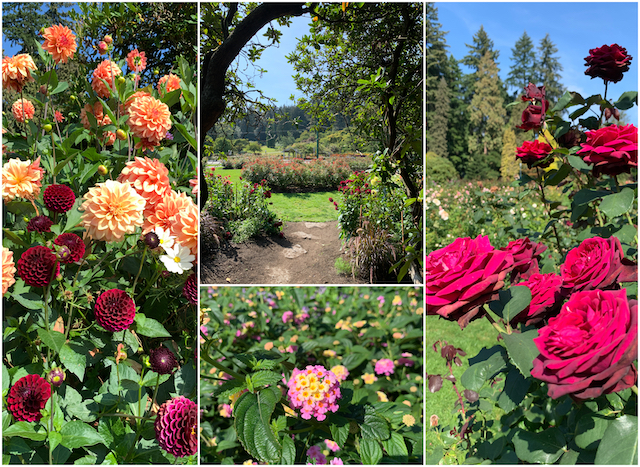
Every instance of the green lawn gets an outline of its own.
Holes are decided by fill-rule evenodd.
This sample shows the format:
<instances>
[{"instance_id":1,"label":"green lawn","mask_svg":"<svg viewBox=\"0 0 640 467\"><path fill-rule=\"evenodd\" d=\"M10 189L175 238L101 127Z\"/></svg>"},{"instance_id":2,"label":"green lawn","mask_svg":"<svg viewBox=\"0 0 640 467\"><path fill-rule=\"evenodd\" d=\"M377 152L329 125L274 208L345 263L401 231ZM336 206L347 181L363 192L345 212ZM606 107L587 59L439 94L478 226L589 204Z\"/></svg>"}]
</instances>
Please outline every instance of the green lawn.
<instances>
[{"instance_id":1,"label":"green lawn","mask_svg":"<svg viewBox=\"0 0 640 467\"><path fill-rule=\"evenodd\" d=\"M338 220L338 212L328 198L339 199L339 191L335 191L304 193L273 193L271 199L273 210L279 218L286 222L322 222ZM240 179L241 169L216 169L216 174L223 176L229 176L232 183L236 186L242 182Z\"/></svg>"}]
</instances>

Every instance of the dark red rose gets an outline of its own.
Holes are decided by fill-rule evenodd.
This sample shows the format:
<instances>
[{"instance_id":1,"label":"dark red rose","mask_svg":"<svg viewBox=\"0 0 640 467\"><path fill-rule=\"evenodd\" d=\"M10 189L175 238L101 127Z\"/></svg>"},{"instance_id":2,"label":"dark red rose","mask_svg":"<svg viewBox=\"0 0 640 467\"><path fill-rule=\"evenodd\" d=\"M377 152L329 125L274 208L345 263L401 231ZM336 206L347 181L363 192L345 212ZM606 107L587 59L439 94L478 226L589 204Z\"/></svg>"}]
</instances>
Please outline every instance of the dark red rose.
<instances>
[{"instance_id":1,"label":"dark red rose","mask_svg":"<svg viewBox=\"0 0 640 467\"><path fill-rule=\"evenodd\" d=\"M36 246L28 249L22 254L17 264L17 272L27 285L39 287L43 287L49 284L53 278L59 274L60 270L60 265L54 253L49 248L42 246Z\"/></svg>"},{"instance_id":2,"label":"dark red rose","mask_svg":"<svg viewBox=\"0 0 640 467\"><path fill-rule=\"evenodd\" d=\"M270 190L266 190L268 191L265 191L264 196L266 198L271 198L272 194Z\"/></svg>"},{"instance_id":3,"label":"dark red rose","mask_svg":"<svg viewBox=\"0 0 640 467\"><path fill-rule=\"evenodd\" d=\"M580 145L582 138L583 134L578 130L574 128L572 128L564 134L558 138L556 140L561 147L565 148L570 149L576 146Z\"/></svg>"},{"instance_id":4,"label":"dark red rose","mask_svg":"<svg viewBox=\"0 0 640 467\"><path fill-rule=\"evenodd\" d=\"M629 173L632 167L637 167L638 157L638 130L632 123L624 126L612 125L595 130L586 133L587 141L581 144L582 148L575 153L584 155L584 161L594 165L593 171L595 177L602 173L610 175L616 175L624 172Z\"/></svg>"},{"instance_id":5,"label":"dark red rose","mask_svg":"<svg viewBox=\"0 0 640 467\"><path fill-rule=\"evenodd\" d=\"M178 363L173 352L165 347L159 347L159 348L151 350L149 360L152 370L159 374L171 374L178 365Z\"/></svg>"},{"instance_id":6,"label":"dark red rose","mask_svg":"<svg viewBox=\"0 0 640 467\"><path fill-rule=\"evenodd\" d=\"M555 399L567 394L577 401L595 398L601 395L621 391L636 384L637 371L633 362L637 357L637 301L627 299L626 289L608 291L594 290L575 293L562 308L558 316L549 319L549 324L538 331L539 335L534 341L540 353L533 361L532 376L547 383L549 396Z\"/></svg>"},{"instance_id":7,"label":"dark red rose","mask_svg":"<svg viewBox=\"0 0 640 467\"><path fill-rule=\"evenodd\" d=\"M133 323L135 316L135 304L133 300L125 291L117 289L112 289L104 292L96 299L95 308L95 317L98 324L108 331L113 332L117 332L126 329Z\"/></svg>"},{"instance_id":8,"label":"dark red rose","mask_svg":"<svg viewBox=\"0 0 640 467\"><path fill-rule=\"evenodd\" d=\"M38 232L42 233L47 232L51 232L50 228L53 224L52 220L46 216L42 215L30 219L27 225L27 230L31 232Z\"/></svg>"},{"instance_id":9,"label":"dark red rose","mask_svg":"<svg viewBox=\"0 0 640 467\"><path fill-rule=\"evenodd\" d=\"M68 211L72 208L76 198L72 189L65 185L50 185L45 190L43 196L43 200L46 207L52 212L63 213Z\"/></svg>"},{"instance_id":10,"label":"dark red rose","mask_svg":"<svg viewBox=\"0 0 640 467\"><path fill-rule=\"evenodd\" d=\"M522 146L518 147L517 150L516 157L518 158L530 168L537 162L542 161L549 156L553 149L549 144L541 142L538 139L533 141L525 141ZM538 165L540 167L547 167L553 161L549 160Z\"/></svg>"},{"instance_id":11,"label":"dark red rose","mask_svg":"<svg viewBox=\"0 0 640 467\"><path fill-rule=\"evenodd\" d=\"M506 251L512 254L514 260L514 264L510 279L512 283L519 280L529 278L531 275L539 272L538 261L543 252L547 250L547 247L541 243L532 242L528 237L512 241L505 247L501 248L502 251Z\"/></svg>"},{"instance_id":12,"label":"dark red rose","mask_svg":"<svg viewBox=\"0 0 640 467\"><path fill-rule=\"evenodd\" d=\"M472 320L482 316L481 306L496 298L504 284L504 280L513 267L513 256L509 252L498 250L491 246L488 237L479 236L475 239L459 238L449 245L428 255L426 259L426 301L427 315L439 315L449 320L457 320L462 329Z\"/></svg>"},{"instance_id":13,"label":"dark red rose","mask_svg":"<svg viewBox=\"0 0 640 467\"><path fill-rule=\"evenodd\" d=\"M524 87L525 94L520 98L524 101L543 101L545 98L545 86L537 87L533 83L529 83L528 86Z\"/></svg>"},{"instance_id":14,"label":"dark red rose","mask_svg":"<svg viewBox=\"0 0 640 467\"><path fill-rule=\"evenodd\" d=\"M187 279L183 288L183 295L188 299L191 304L197 304L198 295L197 278L195 273L191 273Z\"/></svg>"},{"instance_id":15,"label":"dark red rose","mask_svg":"<svg viewBox=\"0 0 640 467\"><path fill-rule=\"evenodd\" d=\"M545 115L547 110L549 106L549 102L545 100L541 102L541 105L535 105L531 104L524 110L521 117L522 125L515 127L526 131L541 128L544 122Z\"/></svg>"},{"instance_id":16,"label":"dark red rose","mask_svg":"<svg viewBox=\"0 0 640 467\"><path fill-rule=\"evenodd\" d=\"M79 261L84 255L85 251L85 245L82 239L78 235L71 233L63 233L57 237L54 241L55 244L61 246L65 246L69 249L70 253L69 257L61 261L67 263L71 263Z\"/></svg>"},{"instance_id":17,"label":"dark red rose","mask_svg":"<svg viewBox=\"0 0 640 467\"><path fill-rule=\"evenodd\" d=\"M564 262L560 268L563 284L562 290L564 295L568 296L578 291L597 289L604 289L617 282L637 282L637 266L624 258L621 245L619 239L615 237L610 237L606 239L599 237L593 237L585 240L577 247L569 251Z\"/></svg>"},{"instance_id":18,"label":"dark red rose","mask_svg":"<svg viewBox=\"0 0 640 467\"><path fill-rule=\"evenodd\" d=\"M183 396L179 396L163 403L158 411L154 425L157 440L161 448L166 451L177 457L182 457L197 454L197 407L195 403Z\"/></svg>"},{"instance_id":19,"label":"dark red rose","mask_svg":"<svg viewBox=\"0 0 640 467\"><path fill-rule=\"evenodd\" d=\"M29 422L38 421L42 418L41 410L45 408L46 403L51 395L51 388L45 379L38 375L30 374L19 379L11 388L7 396L7 407L16 421L25 421Z\"/></svg>"},{"instance_id":20,"label":"dark red rose","mask_svg":"<svg viewBox=\"0 0 640 467\"><path fill-rule=\"evenodd\" d=\"M533 274L527 281L516 284L518 286L526 286L531 290L532 298L530 304L521 312L510 321L514 325L523 322L528 326L539 322L556 312L559 308L562 302L561 288L562 282L562 278L556 274L550 273L548 274Z\"/></svg>"},{"instance_id":21,"label":"dark red rose","mask_svg":"<svg viewBox=\"0 0 640 467\"><path fill-rule=\"evenodd\" d=\"M589 56L585 58L586 64L589 68L584 73L592 78L601 77L605 82L611 82L616 83L622 80L624 72L629 71L629 66L633 57L627 54L627 50L617 44L612 44L611 46L605 45L601 47L589 50Z\"/></svg>"}]
</instances>

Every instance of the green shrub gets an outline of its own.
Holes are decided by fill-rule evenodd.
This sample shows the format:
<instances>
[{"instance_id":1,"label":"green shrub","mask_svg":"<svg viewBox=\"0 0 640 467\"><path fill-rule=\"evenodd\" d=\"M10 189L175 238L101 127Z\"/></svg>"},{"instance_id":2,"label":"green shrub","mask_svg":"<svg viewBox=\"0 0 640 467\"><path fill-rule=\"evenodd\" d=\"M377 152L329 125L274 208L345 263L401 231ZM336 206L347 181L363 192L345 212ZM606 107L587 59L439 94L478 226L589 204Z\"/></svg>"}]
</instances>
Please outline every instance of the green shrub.
<instances>
[{"instance_id":1,"label":"green shrub","mask_svg":"<svg viewBox=\"0 0 640 467\"><path fill-rule=\"evenodd\" d=\"M436 184L444 184L450 181L459 179L459 175L454 166L448 159L438 156L433 153L428 153L427 160L427 180Z\"/></svg>"}]
</instances>

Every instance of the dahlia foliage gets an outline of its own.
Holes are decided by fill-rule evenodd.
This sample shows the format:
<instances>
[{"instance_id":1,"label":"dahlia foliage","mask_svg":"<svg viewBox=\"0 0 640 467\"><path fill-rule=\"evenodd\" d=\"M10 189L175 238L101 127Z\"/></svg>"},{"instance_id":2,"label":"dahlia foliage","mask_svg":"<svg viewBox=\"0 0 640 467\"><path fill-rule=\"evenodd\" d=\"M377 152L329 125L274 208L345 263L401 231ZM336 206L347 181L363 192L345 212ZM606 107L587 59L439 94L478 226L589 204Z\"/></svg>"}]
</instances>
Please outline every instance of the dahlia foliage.
<instances>
[{"instance_id":1,"label":"dahlia foliage","mask_svg":"<svg viewBox=\"0 0 640 467\"><path fill-rule=\"evenodd\" d=\"M638 128L633 124L620 122L622 111L636 111L637 91L629 91L611 100L611 83L621 82L634 60L618 43L591 49L585 60L585 75L601 81L603 93L587 97L567 91L555 104L546 100L545 85L528 84L521 99L527 103L518 129L535 132L513 154L521 164L521 175L512 183L513 197L505 208L484 223L489 203L482 199L478 213L464 205L464 217L476 221L480 235L456 238L426 256L426 294L427 325L447 327L441 320L456 321L463 336L455 335L455 344L429 335L430 347L442 357L442 374L427 374L431 393L453 385L459 410L453 429L439 425L437 413L432 423L434 437L447 436L456 442L432 443L433 449L442 448L432 462L442 463L461 445L470 453L466 463L637 463L637 452L621 452L620 445L637 442L638 328L638 229L637 204ZM484 338L491 326L499 332L498 343L463 362L469 342ZM518 203L543 207L539 219L524 222L515 215ZM470 366L460 377L454 375L454 366ZM486 424L496 409L502 413L496 423ZM498 434L501 438L490 446L485 442ZM503 226L494 230L489 224Z\"/></svg>"},{"instance_id":2,"label":"dahlia foliage","mask_svg":"<svg viewBox=\"0 0 640 467\"><path fill-rule=\"evenodd\" d=\"M2 267L3 281L5 417L3 432L5 461L35 463L170 463L178 457L195 455L196 417L195 398L195 317L197 290L197 225L196 190L190 181L196 177L195 66L182 57L160 65L173 69L172 78L164 81L152 73L144 74L148 52L123 43L117 34L96 37L96 31L113 24L96 25L97 11L115 12L103 5L80 6L82 30L70 24L45 25L39 32L39 55L20 54L2 58L3 95L11 110L3 113L2 188L3 210ZM140 434L152 432L154 424L159 428L157 441ZM157 24L158 34L172 40L164 24ZM122 11L137 11L137 5L121 4ZM120 57L114 54L115 46L130 50ZM12 448L19 439L21 453ZM165 267L164 256L173 257ZM17 422L30 422L28 429ZM158 241L146 241L150 234Z\"/></svg>"}]
</instances>

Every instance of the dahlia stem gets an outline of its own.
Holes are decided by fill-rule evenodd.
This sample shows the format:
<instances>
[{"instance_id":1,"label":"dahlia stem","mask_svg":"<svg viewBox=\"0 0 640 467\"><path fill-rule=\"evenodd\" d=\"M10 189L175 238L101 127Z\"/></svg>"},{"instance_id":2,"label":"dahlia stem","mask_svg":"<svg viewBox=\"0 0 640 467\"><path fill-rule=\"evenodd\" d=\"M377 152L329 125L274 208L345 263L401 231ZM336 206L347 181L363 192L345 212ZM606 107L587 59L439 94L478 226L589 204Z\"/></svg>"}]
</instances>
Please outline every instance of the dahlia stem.
<instances>
[{"instance_id":1,"label":"dahlia stem","mask_svg":"<svg viewBox=\"0 0 640 467\"><path fill-rule=\"evenodd\" d=\"M50 400L51 405L50 416L50 426L48 439L49 449L49 464L53 466L53 451L51 443L50 434L54 429L53 423L54 417L54 403L55 393L52 383L51 386L51 396Z\"/></svg>"},{"instance_id":2,"label":"dahlia stem","mask_svg":"<svg viewBox=\"0 0 640 467\"><path fill-rule=\"evenodd\" d=\"M142 384L144 377L144 365L141 369L139 386L138 391L138 413L141 417L142 413L141 410L142 388ZM140 424L139 420L136 420L136 424L138 428L139 430L140 428Z\"/></svg>"},{"instance_id":3,"label":"dahlia stem","mask_svg":"<svg viewBox=\"0 0 640 467\"><path fill-rule=\"evenodd\" d=\"M52 130L51 134L52 154L53 164L52 162L53 172L53 184L56 184L56 174L55 170L56 164L55 147L54 134ZM55 214L57 215L57 211Z\"/></svg>"},{"instance_id":4,"label":"dahlia stem","mask_svg":"<svg viewBox=\"0 0 640 467\"><path fill-rule=\"evenodd\" d=\"M160 375L159 373L157 376L157 379L155 387L151 404L151 406L152 408L155 403L157 394L160 382L159 383Z\"/></svg>"},{"instance_id":5,"label":"dahlia stem","mask_svg":"<svg viewBox=\"0 0 640 467\"><path fill-rule=\"evenodd\" d=\"M134 301L138 301L149 289L152 285L156 283L160 276L162 272L161 270L156 273L156 275L151 282L149 281L146 286L138 295Z\"/></svg>"},{"instance_id":6,"label":"dahlia stem","mask_svg":"<svg viewBox=\"0 0 640 467\"><path fill-rule=\"evenodd\" d=\"M144 264L145 258L148 248L148 247L145 242L145 247L143 253L139 269L134 281L131 295L135 295L135 291L136 285L142 270Z\"/></svg>"}]
</instances>

